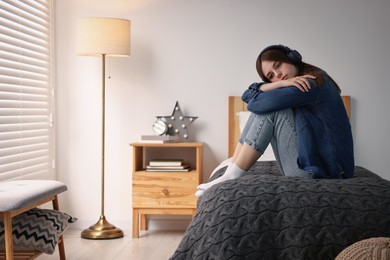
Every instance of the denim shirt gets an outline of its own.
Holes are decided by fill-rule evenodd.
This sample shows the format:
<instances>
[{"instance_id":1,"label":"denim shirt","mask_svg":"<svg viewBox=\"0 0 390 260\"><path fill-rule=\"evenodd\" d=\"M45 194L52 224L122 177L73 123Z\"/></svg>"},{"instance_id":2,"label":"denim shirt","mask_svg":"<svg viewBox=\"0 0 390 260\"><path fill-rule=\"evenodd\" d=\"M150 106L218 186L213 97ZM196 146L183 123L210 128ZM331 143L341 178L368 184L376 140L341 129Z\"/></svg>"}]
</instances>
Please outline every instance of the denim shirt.
<instances>
[{"instance_id":1,"label":"denim shirt","mask_svg":"<svg viewBox=\"0 0 390 260\"><path fill-rule=\"evenodd\" d=\"M353 177L354 171L354 164L353 143L351 127L343 102L332 80L325 73L324 84L320 87L317 86L314 80L309 79L311 89L307 92L302 92L297 88L293 86L262 92L259 88L263 83L254 83L242 94L242 100L247 103L248 110L257 114L264 114L288 108L293 108L295 114L295 118L298 152L298 164L301 169L312 173L313 178L348 178Z\"/></svg>"}]
</instances>

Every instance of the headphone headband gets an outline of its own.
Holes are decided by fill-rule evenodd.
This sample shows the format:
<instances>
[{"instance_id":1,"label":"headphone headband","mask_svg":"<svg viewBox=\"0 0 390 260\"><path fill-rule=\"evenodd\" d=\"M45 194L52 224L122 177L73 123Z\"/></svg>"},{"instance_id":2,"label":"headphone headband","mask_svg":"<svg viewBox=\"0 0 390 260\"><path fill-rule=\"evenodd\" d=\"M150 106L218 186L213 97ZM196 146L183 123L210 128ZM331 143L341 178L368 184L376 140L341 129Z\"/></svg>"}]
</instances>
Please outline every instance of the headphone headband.
<instances>
[{"instance_id":1,"label":"headphone headband","mask_svg":"<svg viewBox=\"0 0 390 260\"><path fill-rule=\"evenodd\" d=\"M261 52L258 57L258 60L262 55L263 53L271 49L279 49L284 51L290 61L295 64L298 65L302 63L302 57L300 53L298 51L290 49L290 48L284 45L280 44L278 45L272 45L267 47L263 50Z\"/></svg>"}]
</instances>

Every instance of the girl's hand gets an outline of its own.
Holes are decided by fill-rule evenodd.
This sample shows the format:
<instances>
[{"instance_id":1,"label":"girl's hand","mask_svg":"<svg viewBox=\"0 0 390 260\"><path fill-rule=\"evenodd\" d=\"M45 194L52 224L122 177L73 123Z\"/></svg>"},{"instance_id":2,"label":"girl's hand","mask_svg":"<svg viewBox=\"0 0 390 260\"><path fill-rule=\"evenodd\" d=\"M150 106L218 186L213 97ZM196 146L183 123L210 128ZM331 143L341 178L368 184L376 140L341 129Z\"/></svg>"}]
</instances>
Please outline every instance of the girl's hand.
<instances>
[{"instance_id":1,"label":"girl's hand","mask_svg":"<svg viewBox=\"0 0 390 260\"><path fill-rule=\"evenodd\" d=\"M308 79L316 79L316 77L311 75L304 75L302 76L298 76L288 79L279 81L282 87L294 86L296 87L303 92L308 92L311 87L309 82Z\"/></svg>"}]
</instances>

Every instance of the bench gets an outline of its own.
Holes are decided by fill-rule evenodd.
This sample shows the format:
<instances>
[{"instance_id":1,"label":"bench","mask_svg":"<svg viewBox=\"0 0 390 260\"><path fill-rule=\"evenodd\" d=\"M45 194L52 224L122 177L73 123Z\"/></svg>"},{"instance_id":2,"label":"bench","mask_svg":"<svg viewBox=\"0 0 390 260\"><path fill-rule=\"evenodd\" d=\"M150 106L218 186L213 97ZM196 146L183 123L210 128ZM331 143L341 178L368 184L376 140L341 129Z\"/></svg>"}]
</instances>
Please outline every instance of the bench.
<instances>
[{"instance_id":1,"label":"bench","mask_svg":"<svg viewBox=\"0 0 390 260\"><path fill-rule=\"evenodd\" d=\"M59 210L59 205L57 195L67 190L66 185L58 181L48 180L16 180L12 181L8 181L0 182L0 220L2 220L4 224L4 230L5 250L0 254L0 258L5 258L7 260L12 260L18 256L18 259L28 259L37 257L41 252L35 250L19 252L14 252L13 237L12 238L13 218L21 214L48 202L52 202L53 208L55 210ZM61 233L58 243L59 254L61 260L66 260L63 239Z\"/></svg>"}]
</instances>

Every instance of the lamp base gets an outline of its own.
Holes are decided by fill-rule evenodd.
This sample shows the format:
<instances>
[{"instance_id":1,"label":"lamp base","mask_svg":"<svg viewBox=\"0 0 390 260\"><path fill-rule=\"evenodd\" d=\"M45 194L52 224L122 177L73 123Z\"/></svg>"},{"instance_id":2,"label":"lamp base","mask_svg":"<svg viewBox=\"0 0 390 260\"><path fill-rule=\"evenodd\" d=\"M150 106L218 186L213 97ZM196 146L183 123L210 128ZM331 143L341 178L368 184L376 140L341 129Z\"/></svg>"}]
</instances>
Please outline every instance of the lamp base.
<instances>
[{"instance_id":1,"label":"lamp base","mask_svg":"<svg viewBox=\"0 0 390 260\"><path fill-rule=\"evenodd\" d=\"M108 239L113 239L122 238L123 236L123 231L118 228L117 228L109 223L106 219L104 215L101 215L99 220L96 224L91 226L87 229L83 230L81 234L81 237L87 239L101 239L99 240Z\"/></svg>"}]
</instances>

